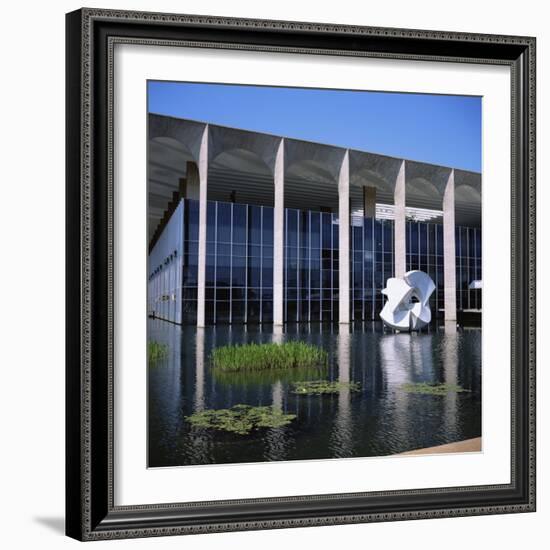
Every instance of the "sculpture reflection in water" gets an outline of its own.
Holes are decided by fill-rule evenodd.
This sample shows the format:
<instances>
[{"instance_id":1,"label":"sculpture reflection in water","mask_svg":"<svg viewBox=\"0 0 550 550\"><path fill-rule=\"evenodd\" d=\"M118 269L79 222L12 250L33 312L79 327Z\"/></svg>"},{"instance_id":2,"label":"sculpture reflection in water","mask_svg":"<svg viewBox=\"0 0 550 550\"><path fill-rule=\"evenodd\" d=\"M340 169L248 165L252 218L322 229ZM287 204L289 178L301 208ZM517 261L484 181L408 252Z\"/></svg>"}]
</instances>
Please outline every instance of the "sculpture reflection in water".
<instances>
[{"instance_id":1,"label":"sculpture reflection in water","mask_svg":"<svg viewBox=\"0 0 550 550\"><path fill-rule=\"evenodd\" d=\"M429 299L436 287L431 278L425 273L419 270L408 271L402 278L389 278L386 283L386 288L381 292L388 298L380 314L381 318L386 325L400 331L414 331L420 329L431 321L431 312L429 304Z\"/></svg>"},{"instance_id":2,"label":"sculpture reflection in water","mask_svg":"<svg viewBox=\"0 0 550 550\"><path fill-rule=\"evenodd\" d=\"M440 330L436 333L411 333L387 334L379 339L382 374L387 394L386 410L392 411L386 420L388 424L384 426L384 433L394 441L394 445L409 450L419 448L419 441L434 441L431 446L458 441L464 438L461 428L462 407L468 407L468 395L450 391L443 396L432 398L403 391L403 385L424 383L431 384L463 385L465 381L459 378L458 369L458 350L459 334L454 330L444 331Z\"/></svg>"}]
</instances>

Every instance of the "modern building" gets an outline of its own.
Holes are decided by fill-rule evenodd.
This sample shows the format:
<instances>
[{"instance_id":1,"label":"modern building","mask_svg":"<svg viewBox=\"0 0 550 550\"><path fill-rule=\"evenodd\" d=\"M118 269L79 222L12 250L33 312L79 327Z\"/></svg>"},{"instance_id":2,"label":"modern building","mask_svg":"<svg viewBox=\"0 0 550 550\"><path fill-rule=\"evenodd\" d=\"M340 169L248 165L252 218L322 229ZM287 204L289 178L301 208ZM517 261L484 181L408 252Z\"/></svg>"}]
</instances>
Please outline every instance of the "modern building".
<instances>
[{"instance_id":1,"label":"modern building","mask_svg":"<svg viewBox=\"0 0 550 550\"><path fill-rule=\"evenodd\" d=\"M348 322L377 319L384 302L381 291L389 277L400 276L410 269L421 269L430 275L438 288L432 297L432 311L445 320L456 320L458 312L481 311L481 174L339 147L165 116L150 114L148 124L148 216L149 246L148 314L168 321L204 326L219 323L227 323Z\"/></svg>"}]
</instances>

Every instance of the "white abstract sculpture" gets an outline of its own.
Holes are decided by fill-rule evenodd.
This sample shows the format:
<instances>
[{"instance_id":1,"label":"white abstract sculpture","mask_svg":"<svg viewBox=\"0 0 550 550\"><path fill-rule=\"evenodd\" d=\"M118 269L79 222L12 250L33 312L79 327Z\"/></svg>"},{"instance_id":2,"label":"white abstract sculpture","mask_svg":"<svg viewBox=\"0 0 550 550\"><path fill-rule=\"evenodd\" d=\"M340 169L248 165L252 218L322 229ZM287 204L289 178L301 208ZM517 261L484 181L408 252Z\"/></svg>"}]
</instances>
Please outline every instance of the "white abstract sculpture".
<instances>
[{"instance_id":1,"label":"white abstract sculpture","mask_svg":"<svg viewBox=\"0 0 550 550\"><path fill-rule=\"evenodd\" d=\"M403 278L389 278L382 293L387 296L387 300L381 312L380 316L384 323L390 327L401 331L418 330L431 321L431 310L429 304L429 299L436 287L431 278L425 273L419 270L406 272Z\"/></svg>"}]
</instances>

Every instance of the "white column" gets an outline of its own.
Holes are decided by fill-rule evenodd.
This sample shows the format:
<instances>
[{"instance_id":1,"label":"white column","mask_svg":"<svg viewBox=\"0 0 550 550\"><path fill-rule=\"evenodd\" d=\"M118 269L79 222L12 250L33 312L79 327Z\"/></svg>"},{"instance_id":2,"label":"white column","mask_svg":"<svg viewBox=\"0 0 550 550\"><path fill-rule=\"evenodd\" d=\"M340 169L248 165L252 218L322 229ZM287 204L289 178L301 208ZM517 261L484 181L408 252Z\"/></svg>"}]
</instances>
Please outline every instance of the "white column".
<instances>
[{"instance_id":1,"label":"white column","mask_svg":"<svg viewBox=\"0 0 550 550\"><path fill-rule=\"evenodd\" d=\"M274 171L274 229L273 276L273 322L275 326L283 326L284 288L284 181L284 139L281 139L276 155Z\"/></svg>"},{"instance_id":2,"label":"white column","mask_svg":"<svg viewBox=\"0 0 550 550\"><path fill-rule=\"evenodd\" d=\"M340 170L338 183L339 203L339 323L350 323L350 259L349 255L350 251L350 205L349 182L349 150L346 150Z\"/></svg>"},{"instance_id":3,"label":"white column","mask_svg":"<svg viewBox=\"0 0 550 550\"><path fill-rule=\"evenodd\" d=\"M444 317L445 321L456 321L456 265L455 234L455 213L454 170L451 170L445 188L443 199L443 228L444 276Z\"/></svg>"},{"instance_id":4,"label":"white column","mask_svg":"<svg viewBox=\"0 0 550 550\"><path fill-rule=\"evenodd\" d=\"M403 277L406 271L406 244L405 201L406 197L405 182L405 162L403 159L396 179L394 193L394 249L395 277Z\"/></svg>"},{"instance_id":5,"label":"white column","mask_svg":"<svg viewBox=\"0 0 550 550\"><path fill-rule=\"evenodd\" d=\"M208 168L208 136L209 128L206 124L203 134L200 147L198 168L199 172L199 233L198 256L198 280L197 303L197 327L205 327L205 286L206 264L207 210L207 190Z\"/></svg>"}]
</instances>

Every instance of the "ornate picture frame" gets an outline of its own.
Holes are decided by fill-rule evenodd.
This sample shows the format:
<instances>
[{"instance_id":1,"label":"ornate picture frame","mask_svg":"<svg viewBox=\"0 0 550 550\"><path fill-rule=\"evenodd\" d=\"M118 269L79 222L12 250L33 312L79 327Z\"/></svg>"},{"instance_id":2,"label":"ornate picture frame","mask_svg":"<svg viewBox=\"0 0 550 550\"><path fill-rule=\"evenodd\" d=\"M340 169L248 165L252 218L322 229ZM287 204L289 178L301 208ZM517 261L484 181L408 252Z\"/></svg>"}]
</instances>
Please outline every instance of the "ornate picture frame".
<instances>
[{"instance_id":1,"label":"ornate picture frame","mask_svg":"<svg viewBox=\"0 0 550 550\"><path fill-rule=\"evenodd\" d=\"M80 540L94 540L326 525L535 511L535 95L535 38L384 28L93 9L83 9L67 14L66 61L67 72L66 195L66 299L66 534ZM190 45L207 48L325 55L508 66L511 74L511 335L511 444L510 483L504 484L362 492L191 502L182 494L180 503L147 502L129 506L116 506L114 496L115 472L114 441L117 436L113 416L116 331L113 319L113 267L116 253L113 237L115 169L113 84L117 68L112 61L115 44L138 44L144 47Z\"/></svg>"}]
</instances>

